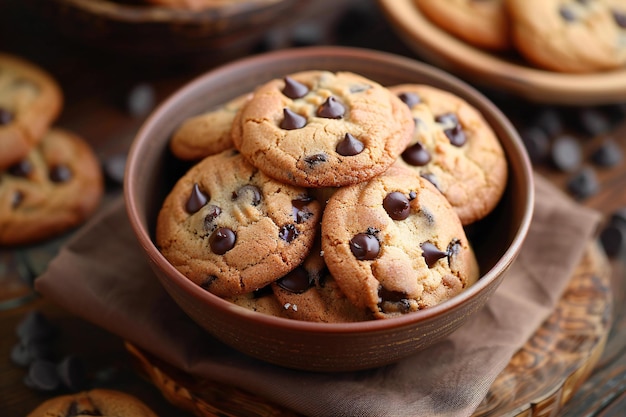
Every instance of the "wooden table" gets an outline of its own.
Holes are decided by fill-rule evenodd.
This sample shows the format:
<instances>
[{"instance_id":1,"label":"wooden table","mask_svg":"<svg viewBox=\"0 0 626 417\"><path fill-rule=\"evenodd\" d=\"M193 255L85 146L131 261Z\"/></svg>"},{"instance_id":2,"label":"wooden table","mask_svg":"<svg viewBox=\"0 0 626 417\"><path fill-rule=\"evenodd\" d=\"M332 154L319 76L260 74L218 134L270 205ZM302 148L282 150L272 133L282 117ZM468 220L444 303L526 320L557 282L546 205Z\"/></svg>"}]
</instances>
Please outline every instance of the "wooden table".
<instances>
[{"instance_id":1,"label":"wooden table","mask_svg":"<svg viewBox=\"0 0 626 417\"><path fill-rule=\"evenodd\" d=\"M91 143L102 161L127 151L135 133L144 120L144 116L132 116L127 110L125 102L132 87L144 83L154 88L157 101L162 100L193 77L211 68L213 64L209 62L188 66L171 64L155 65L131 58L120 59L107 52L85 46L60 36L51 25L30 13L19 0L2 0L0 7L0 51L16 54L31 60L49 71L59 82L65 94L65 106L56 124L79 133ZM40 298L35 298L20 306L0 311L0 416L24 416L50 395L33 391L22 383L26 371L9 361L10 351L17 341L15 327L26 313L33 310L41 310L61 331L54 345L54 351L75 354L84 359L88 373L98 379L99 385L123 390L138 396L162 416L182 415L162 397L159 391L133 371L122 341L101 329L70 315L62 309ZM586 382L562 410L562 416L622 416L626 407L626 302L623 264L614 259L613 268L615 308L614 323L604 353L595 369ZM373 3L359 2L359 10L348 9L339 21L338 29L333 31L327 28L322 33L321 42L373 48L415 57L394 34ZM601 192L581 202L608 215L618 208L626 206L626 162L617 167L600 172ZM537 166L538 170L563 188L567 177L547 166ZM626 120L623 120L619 142L626 153ZM121 190L118 185L107 188L107 197L119 195Z\"/></svg>"}]
</instances>

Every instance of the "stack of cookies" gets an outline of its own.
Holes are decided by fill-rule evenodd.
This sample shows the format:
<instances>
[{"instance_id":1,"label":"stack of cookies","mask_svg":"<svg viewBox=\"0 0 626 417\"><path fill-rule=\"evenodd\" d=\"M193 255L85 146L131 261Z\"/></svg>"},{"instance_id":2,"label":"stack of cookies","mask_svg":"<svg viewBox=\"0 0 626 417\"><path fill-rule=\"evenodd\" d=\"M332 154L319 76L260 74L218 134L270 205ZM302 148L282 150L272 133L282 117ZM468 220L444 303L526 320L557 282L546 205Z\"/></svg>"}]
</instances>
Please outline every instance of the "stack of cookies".
<instances>
[{"instance_id":1,"label":"stack of cookies","mask_svg":"<svg viewBox=\"0 0 626 417\"><path fill-rule=\"evenodd\" d=\"M622 0L413 0L424 15L444 30L473 45L495 51L517 50L527 61L539 67L553 71L572 73L587 73L612 70L622 68L626 65L626 2Z\"/></svg>"},{"instance_id":2,"label":"stack of cookies","mask_svg":"<svg viewBox=\"0 0 626 417\"><path fill-rule=\"evenodd\" d=\"M17 245L33 243L55 236L83 222L97 208L103 192L103 182L99 163L89 145L81 138L69 131L50 127L62 109L63 98L61 89L49 74L31 62L6 54L0 54L0 245Z\"/></svg>"},{"instance_id":3,"label":"stack of cookies","mask_svg":"<svg viewBox=\"0 0 626 417\"><path fill-rule=\"evenodd\" d=\"M171 138L170 148L175 157L195 162L167 195L157 219L156 244L170 263L189 279L211 293L255 311L293 319L323 322L345 322L394 317L431 307L464 291L479 278L478 264L464 227L486 217L501 199L507 180L507 161L498 139L479 112L459 97L428 85L408 84L385 87L356 73L313 70L289 74L261 85L251 92L208 112L185 120Z\"/></svg>"}]
</instances>

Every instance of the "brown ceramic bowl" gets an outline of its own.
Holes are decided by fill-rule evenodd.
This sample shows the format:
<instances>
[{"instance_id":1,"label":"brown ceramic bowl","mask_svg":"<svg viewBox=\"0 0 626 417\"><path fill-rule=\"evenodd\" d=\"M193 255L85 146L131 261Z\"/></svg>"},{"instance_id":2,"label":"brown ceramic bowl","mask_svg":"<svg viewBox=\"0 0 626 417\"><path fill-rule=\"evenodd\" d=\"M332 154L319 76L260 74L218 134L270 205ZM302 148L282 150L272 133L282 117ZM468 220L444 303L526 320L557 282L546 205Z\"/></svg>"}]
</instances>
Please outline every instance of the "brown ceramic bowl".
<instances>
[{"instance_id":1,"label":"brown ceramic bowl","mask_svg":"<svg viewBox=\"0 0 626 417\"><path fill-rule=\"evenodd\" d=\"M268 362L292 368L317 371L346 371L376 367L399 360L442 339L460 326L483 306L504 278L507 270L519 252L528 230L533 210L533 187L531 165L516 131L502 113L481 94L463 82L434 68L403 57L368 50L333 47L318 47L279 51L244 59L216 69L192 81L164 102L148 119L138 133L129 153L125 184L125 196L131 224L160 282L185 312L202 327L219 339L244 353ZM187 167L175 161L168 151L168 142L172 133L184 119L251 90L261 83L294 72L309 69L342 70L355 72L387 85L411 82L427 83L459 95L481 111L501 140L509 162L510 176L505 195L493 213L472 228L471 238L482 270L482 276L476 284L461 294L432 308L391 319L353 323L330 324L296 321L257 313L232 304L202 289L177 271L160 253L153 241L156 218L162 202L176 180Z\"/></svg>"}]
</instances>

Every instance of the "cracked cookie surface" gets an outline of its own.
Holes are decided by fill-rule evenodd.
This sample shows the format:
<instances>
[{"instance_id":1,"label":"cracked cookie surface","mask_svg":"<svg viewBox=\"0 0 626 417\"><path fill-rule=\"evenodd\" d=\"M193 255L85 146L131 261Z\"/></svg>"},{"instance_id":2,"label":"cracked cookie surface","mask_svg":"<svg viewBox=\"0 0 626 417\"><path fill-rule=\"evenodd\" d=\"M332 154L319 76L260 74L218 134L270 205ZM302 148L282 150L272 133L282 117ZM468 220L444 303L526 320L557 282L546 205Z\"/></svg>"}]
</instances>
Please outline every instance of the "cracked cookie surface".
<instances>
[{"instance_id":1,"label":"cracked cookie surface","mask_svg":"<svg viewBox=\"0 0 626 417\"><path fill-rule=\"evenodd\" d=\"M273 80L259 87L251 98L238 114L233 125L232 137L234 144L249 161L270 176L286 183L308 187L336 187L364 181L385 171L394 161L410 140L413 124L410 113L400 100L379 84L362 76L348 72L304 71Z\"/></svg>"},{"instance_id":2,"label":"cracked cookie surface","mask_svg":"<svg viewBox=\"0 0 626 417\"><path fill-rule=\"evenodd\" d=\"M355 306L370 309L376 318L387 318L405 314L433 306L458 294L473 284L478 278L477 261L459 219L445 197L417 173L402 167L394 166L383 174L367 182L341 188L334 193L327 203L322 220L322 248L325 261L331 273L341 289Z\"/></svg>"},{"instance_id":3,"label":"cracked cookie surface","mask_svg":"<svg viewBox=\"0 0 626 417\"><path fill-rule=\"evenodd\" d=\"M388 88L404 100L411 111L416 124L413 139L396 163L412 169L430 181L446 196L464 225L470 224L484 217L493 210L499 201L506 187L508 172L506 157L496 135L487 122L476 109L460 98L448 92L427 85L403 84Z\"/></svg>"},{"instance_id":4,"label":"cracked cookie surface","mask_svg":"<svg viewBox=\"0 0 626 417\"><path fill-rule=\"evenodd\" d=\"M205 289L219 296L227 297L251 292L263 287L296 267L304 260L313 244L321 211L319 203L310 197L306 189L281 183L272 179L250 164L236 150L229 150L207 157L191 168L176 184L164 202L157 220L156 239L157 246L172 265L188 278Z\"/></svg>"}]
</instances>

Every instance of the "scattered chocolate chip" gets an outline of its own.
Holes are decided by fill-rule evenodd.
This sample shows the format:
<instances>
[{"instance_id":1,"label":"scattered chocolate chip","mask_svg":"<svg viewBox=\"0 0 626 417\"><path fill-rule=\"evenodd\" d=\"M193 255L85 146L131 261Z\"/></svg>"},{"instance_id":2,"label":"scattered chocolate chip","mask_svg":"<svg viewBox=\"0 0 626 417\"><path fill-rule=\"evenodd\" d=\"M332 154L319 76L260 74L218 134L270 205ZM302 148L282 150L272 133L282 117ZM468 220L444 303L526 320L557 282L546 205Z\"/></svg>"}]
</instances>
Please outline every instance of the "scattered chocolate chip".
<instances>
[{"instance_id":1,"label":"scattered chocolate chip","mask_svg":"<svg viewBox=\"0 0 626 417\"><path fill-rule=\"evenodd\" d=\"M10 111L4 108L0 107L0 125L5 125L10 123L13 119L13 113Z\"/></svg>"},{"instance_id":2,"label":"scattered chocolate chip","mask_svg":"<svg viewBox=\"0 0 626 417\"><path fill-rule=\"evenodd\" d=\"M205 290L209 291L210 286L218 279L218 277L214 275L211 275L207 277L198 285Z\"/></svg>"},{"instance_id":3,"label":"scattered chocolate chip","mask_svg":"<svg viewBox=\"0 0 626 417\"><path fill-rule=\"evenodd\" d=\"M607 255L612 258L624 255L626 244L626 225L615 222L610 222L601 232L599 238L602 245Z\"/></svg>"},{"instance_id":4,"label":"scattered chocolate chip","mask_svg":"<svg viewBox=\"0 0 626 417\"><path fill-rule=\"evenodd\" d=\"M436 121L444 125L444 132L450 141L451 144L458 147L462 146L466 143L467 139L461 125L460 124L457 117L454 113L447 113L435 117Z\"/></svg>"},{"instance_id":5,"label":"scattered chocolate chip","mask_svg":"<svg viewBox=\"0 0 626 417\"><path fill-rule=\"evenodd\" d=\"M260 189L256 186L248 184L243 186L236 191L232 192L232 199L235 200L239 199L243 195L248 194L251 198L251 204L256 207L261 201L262 197Z\"/></svg>"},{"instance_id":6,"label":"scattered chocolate chip","mask_svg":"<svg viewBox=\"0 0 626 417\"><path fill-rule=\"evenodd\" d=\"M156 93L154 89L150 84L144 83L140 83L131 88L128 93L126 105L129 114L134 117L142 117L147 115L154 107L156 103Z\"/></svg>"},{"instance_id":7,"label":"scattered chocolate chip","mask_svg":"<svg viewBox=\"0 0 626 417\"><path fill-rule=\"evenodd\" d=\"M62 384L68 389L73 392L79 391L85 388L87 384L87 378L83 362L77 357L73 355L69 355L64 358L61 361L57 366L57 372Z\"/></svg>"},{"instance_id":8,"label":"scattered chocolate chip","mask_svg":"<svg viewBox=\"0 0 626 417\"><path fill-rule=\"evenodd\" d=\"M524 144L530 158L532 162L537 164L545 161L550 153L550 138L546 132L538 127L533 126L523 130L520 134L520 136Z\"/></svg>"},{"instance_id":9,"label":"scattered chocolate chip","mask_svg":"<svg viewBox=\"0 0 626 417\"><path fill-rule=\"evenodd\" d=\"M7 170L9 174L18 177L28 177L33 170L33 165L28 159L24 159L12 165Z\"/></svg>"},{"instance_id":10,"label":"scattered chocolate chip","mask_svg":"<svg viewBox=\"0 0 626 417\"><path fill-rule=\"evenodd\" d=\"M376 237L369 233L359 233L353 237L350 241L350 248L354 256L359 260L371 260L376 259L379 254L380 250L380 243Z\"/></svg>"},{"instance_id":11,"label":"scattered chocolate chip","mask_svg":"<svg viewBox=\"0 0 626 417\"><path fill-rule=\"evenodd\" d=\"M13 363L19 366L25 367L31 364L34 360L41 359L50 359L52 353L48 343L41 343L34 341L27 341L21 340L11 349L10 358Z\"/></svg>"},{"instance_id":12,"label":"scattered chocolate chip","mask_svg":"<svg viewBox=\"0 0 626 417\"><path fill-rule=\"evenodd\" d=\"M198 183L194 183L193 187L185 207L187 212L191 214L195 213L201 209L208 201L208 196L200 190Z\"/></svg>"},{"instance_id":13,"label":"scattered chocolate chip","mask_svg":"<svg viewBox=\"0 0 626 417\"><path fill-rule=\"evenodd\" d=\"M423 166L428 164L431 160L431 156L429 152L424 147L421 143L418 142L413 145L409 146L401 155L403 160L407 163L413 166Z\"/></svg>"},{"instance_id":14,"label":"scattered chocolate chip","mask_svg":"<svg viewBox=\"0 0 626 417\"><path fill-rule=\"evenodd\" d=\"M612 10L613 17L617 25L622 28L626 29L626 13L621 12L617 10Z\"/></svg>"},{"instance_id":15,"label":"scattered chocolate chip","mask_svg":"<svg viewBox=\"0 0 626 417\"><path fill-rule=\"evenodd\" d=\"M30 365L26 376L24 382L28 387L40 391L54 391L61 387L61 381L58 375L56 364L50 361L44 360L35 360Z\"/></svg>"},{"instance_id":16,"label":"scattered chocolate chip","mask_svg":"<svg viewBox=\"0 0 626 417\"><path fill-rule=\"evenodd\" d=\"M283 113L284 117L280 124L280 128L287 130L291 130L303 128L307 123L307 119L299 114L298 114L287 108L283 108Z\"/></svg>"},{"instance_id":17,"label":"scattered chocolate chip","mask_svg":"<svg viewBox=\"0 0 626 417\"><path fill-rule=\"evenodd\" d=\"M563 122L561 117L559 113L555 108L549 107L543 107L542 109L535 117L532 121L531 125L540 129L544 131L549 137L553 137L563 132Z\"/></svg>"},{"instance_id":18,"label":"scattered chocolate chip","mask_svg":"<svg viewBox=\"0 0 626 417\"><path fill-rule=\"evenodd\" d=\"M621 147L611 138L605 138L601 144L592 153L590 157L593 162L597 165L601 167L611 167L617 165L622 162L623 158L623 153Z\"/></svg>"},{"instance_id":19,"label":"scattered chocolate chip","mask_svg":"<svg viewBox=\"0 0 626 417\"><path fill-rule=\"evenodd\" d=\"M206 211L206 213L203 224L205 231L211 232L215 230L216 226L214 221L221 213L221 208L217 206L213 205L208 205Z\"/></svg>"},{"instance_id":20,"label":"scattered chocolate chip","mask_svg":"<svg viewBox=\"0 0 626 417\"><path fill-rule=\"evenodd\" d=\"M24 198L24 194L20 190L16 190L13 194L11 200L11 207L14 208L18 207L20 205Z\"/></svg>"},{"instance_id":21,"label":"scattered chocolate chip","mask_svg":"<svg viewBox=\"0 0 626 417\"><path fill-rule=\"evenodd\" d=\"M298 294L302 293L306 291L311 287L312 281L309 276L305 268L299 266L290 272L286 275L276 281L279 286L284 289L290 292Z\"/></svg>"},{"instance_id":22,"label":"scattered chocolate chip","mask_svg":"<svg viewBox=\"0 0 626 417\"><path fill-rule=\"evenodd\" d=\"M410 310L410 304L407 298L407 294L403 292L397 291L392 291L385 288L381 286L378 291L379 303L379 307L383 312L388 313L396 312L399 313L408 313Z\"/></svg>"},{"instance_id":23,"label":"scattered chocolate chip","mask_svg":"<svg viewBox=\"0 0 626 417\"><path fill-rule=\"evenodd\" d=\"M568 190L578 199L584 199L598 192L600 188L599 182L598 182L595 171L591 167L586 167L573 175L568 181L566 185Z\"/></svg>"},{"instance_id":24,"label":"scattered chocolate chip","mask_svg":"<svg viewBox=\"0 0 626 417\"><path fill-rule=\"evenodd\" d=\"M80 405L77 401L73 401L70 405L67 412L66 417L89 416L103 416L102 412L90 401L88 404L82 401Z\"/></svg>"},{"instance_id":25,"label":"scattered chocolate chip","mask_svg":"<svg viewBox=\"0 0 626 417\"><path fill-rule=\"evenodd\" d=\"M313 166L327 161L328 159L327 155L323 154L314 154L316 155L311 155L304 158L305 162L311 166Z\"/></svg>"},{"instance_id":26,"label":"scattered chocolate chip","mask_svg":"<svg viewBox=\"0 0 626 417\"><path fill-rule=\"evenodd\" d=\"M554 139L550 153L552 161L557 169L564 172L572 172L580 166L582 159L582 150L579 142L573 137L567 135L563 135Z\"/></svg>"},{"instance_id":27,"label":"scattered chocolate chip","mask_svg":"<svg viewBox=\"0 0 626 417\"><path fill-rule=\"evenodd\" d=\"M252 292L253 293L253 297L258 299L263 297L273 295L273 293L271 285L265 285L264 287L257 289Z\"/></svg>"},{"instance_id":28,"label":"scattered chocolate chip","mask_svg":"<svg viewBox=\"0 0 626 417\"><path fill-rule=\"evenodd\" d=\"M306 196L306 197L300 199L296 199L292 200L292 211L294 219L298 225L309 219L314 214L309 210L308 205L312 200L310 197Z\"/></svg>"},{"instance_id":29,"label":"scattered chocolate chip","mask_svg":"<svg viewBox=\"0 0 626 417\"><path fill-rule=\"evenodd\" d=\"M336 148L337 153L343 156L353 156L359 154L364 150L365 146L362 142L349 133L346 133L343 140L339 142Z\"/></svg>"},{"instance_id":30,"label":"scattered chocolate chip","mask_svg":"<svg viewBox=\"0 0 626 417\"><path fill-rule=\"evenodd\" d=\"M222 255L224 254L234 247L236 239L235 232L228 228L224 227L220 227L211 234L209 238L209 242L211 250L218 255Z\"/></svg>"},{"instance_id":31,"label":"scattered chocolate chip","mask_svg":"<svg viewBox=\"0 0 626 417\"><path fill-rule=\"evenodd\" d=\"M572 22L576 20L576 16L573 11L570 8L563 6L559 8L559 13L562 18L566 21L568 22Z\"/></svg>"},{"instance_id":32,"label":"scattered chocolate chip","mask_svg":"<svg viewBox=\"0 0 626 417\"><path fill-rule=\"evenodd\" d=\"M594 137L608 132L611 128L611 123L607 115L606 115L596 107L584 107L579 109L574 120L576 125L580 130L584 134L590 137Z\"/></svg>"},{"instance_id":33,"label":"scattered chocolate chip","mask_svg":"<svg viewBox=\"0 0 626 417\"><path fill-rule=\"evenodd\" d=\"M409 200L413 200L417 197L417 193L414 191L410 191L409 194Z\"/></svg>"},{"instance_id":34,"label":"scattered chocolate chip","mask_svg":"<svg viewBox=\"0 0 626 417\"><path fill-rule=\"evenodd\" d=\"M398 96L402 102L403 101L409 108L411 108L417 104L421 103L421 99L420 96L415 93L411 92L404 92L399 94L398 95Z\"/></svg>"},{"instance_id":35,"label":"scattered chocolate chip","mask_svg":"<svg viewBox=\"0 0 626 417\"><path fill-rule=\"evenodd\" d=\"M403 193L399 192L392 192L387 194L383 200L383 206L385 210L392 219L397 220L404 220L409 216L410 212L410 204L409 200Z\"/></svg>"},{"instance_id":36,"label":"scattered chocolate chip","mask_svg":"<svg viewBox=\"0 0 626 417\"><path fill-rule=\"evenodd\" d=\"M286 225L281 227L278 234L279 238L283 240L288 243L292 242L292 241L298 237L299 233L299 232L294 224L288 224Z\"/></svg>"},{"instance_id":37,"label":"scattered chocolate chip","mask_svg":"<svg viewBox=\"0 0 626 417\"><path fill-rule=\"evenodd\" d=\"M334 119L339 119L343 117L345 113L345 107L334 97L330 95L325 101L317 110L317 116L320 117Z\"/></svg>"},{"instance_id":38,"label":"scattered chocolate chip","mask_svg":"<svg viewBox=\"0 0 626 417\"><path fill-rule=\"evenodd\" d=\"M304 96L309 92L309 88L305 85L297 81L290 77L285 77L284 80L285 85L282 91L283 94L289 98L294 99L300 98Z\"/></svg>"},{"instance_id":39,"label":"scattered chocolate chip","mask_svg":"<svg viewBox=\"0 0 626 417\"><path fill-rule=\"evenodd\" d=\"M420 245L422 250L422 254L429 268L431 268L435 265L438 260L444 258L448 256L448 252L441 251L433 244L429 242L425 242Z\"/></svg>"},{"instance_id":40,"label":"scattered chocolate chip","mask_svg":"<svg viewBox=\"0 0 626 417\"><path fill-rule=\"evenodd\" d=\"M34 310L27 313L17 326L16 332L21 341L31 342L36 341L42 341L49 340L57 335L57 328L52 324L49 321L42 313L36 310Z\"/></svg>"},{"instance_id":41,"label":"scattered chocolate chip","mask_svg":"<svg viewBox=\"0 0 626 417\"><path fill-rule=\"evenodd\" d=\"M103 163L103 169L104 173L109 180L118 185L122 185L124 180L125 171L127 156L125 153L120 153L118 154L112 155L106 158Z\"/></svg>"},{"instance_id":42,"label":"scattered chocolate chip","mask_svg":"<svg viewBox=\"0 0 626 417\"><path fill-rule=\"evenodd\" d=\"M430 173L420 173L420 176L428 181L432 184L439 190L441 190L439 182L437 178L434 174Z\"/></svg>"},{"instance_id":43,"label":"scattered chocolate chip","mask_svg":"<svg viewBox=\"0 0 626 417\"><path fill-rule=\"evenodd\" d=\"M453 239L449 244L447 248L448 264L450 264L452 259L453 258L459 253L462 247L461 242L457 239Z\"/></svg>"},{"instance_id":44,"label":"scattered chocolate chip","mask_svg":"<svg viewBox=\"0 0 626 417\"><path fill-rule=\"evenodd\" d=\"M56 165L51 168L49 172L49 177L52 182L58 183L62 183L70 181L72 177L72 171L65 165Z\"/></svg>"}]
</instances>

